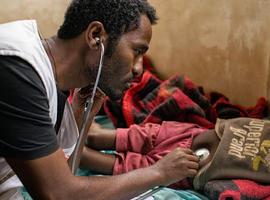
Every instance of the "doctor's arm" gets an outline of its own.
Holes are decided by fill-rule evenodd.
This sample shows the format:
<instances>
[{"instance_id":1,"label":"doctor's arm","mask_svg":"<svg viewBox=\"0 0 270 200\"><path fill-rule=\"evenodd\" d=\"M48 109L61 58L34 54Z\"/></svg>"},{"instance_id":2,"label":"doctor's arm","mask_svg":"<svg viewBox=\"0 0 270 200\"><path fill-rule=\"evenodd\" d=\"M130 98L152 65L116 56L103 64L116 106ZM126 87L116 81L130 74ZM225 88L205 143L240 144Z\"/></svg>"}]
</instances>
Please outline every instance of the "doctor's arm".
<instances>
[{"instance_id":1,"label":"doctor's arm","mask_svg":"<svg viewBox=\"0 0 270 200\"><path fill-rule=\"evenodd\" d=\"M103 176L77 177L72 174L61 149L58 150L47 156L38 159L30 160L25 160L5 158L8 162L25 186L34 199L45 200L78 199L82 200L90 198L96 200L102 199L119 200L123 199L124 200L129 199L149 189L159 185L166 186L184 178L186 176L191 177L196 174L197 170L196 160L190 162L192 152L186 152L190 150L177 149L166 156L154 165L150 167L136 170L122 175L112 176Z\"/></svg>"}]
</instances>

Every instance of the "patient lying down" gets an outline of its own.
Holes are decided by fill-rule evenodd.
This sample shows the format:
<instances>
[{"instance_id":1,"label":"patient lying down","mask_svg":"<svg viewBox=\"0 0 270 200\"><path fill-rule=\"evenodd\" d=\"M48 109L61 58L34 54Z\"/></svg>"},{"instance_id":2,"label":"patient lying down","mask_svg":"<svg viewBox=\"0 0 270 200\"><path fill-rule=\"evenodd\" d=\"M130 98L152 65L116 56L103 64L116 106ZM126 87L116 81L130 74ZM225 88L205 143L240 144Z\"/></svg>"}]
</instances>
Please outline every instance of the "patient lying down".
<instances>
[{"instance_id":1,"label":"patient lying down","mask_svg":"<svg viewBox=\"0 0 270 200\"><path fill-rule=\"evenodd\" d=\"M139 168L146 167L153 164L170 152L177 148L182 148L183 157L183 180L171 186L183 189L193 187L198 190L202 189L207 181L217 179L232 179L236 178L249 179L260 182L266 183L270 183L270 179L269 175L270 169L270 121L248 118L237 118L229 120L218 120L214 129L209 130L194 124L177 122L164 122L160 125L150 123L143 126L133 125L127 129L120 129L112 130L93 127L90 129L86 145L81 162L81 166L102 174L121 174ZM99 151L102 150L115 150L116 154L106 154Z\"/></svg>"}]
</instances>

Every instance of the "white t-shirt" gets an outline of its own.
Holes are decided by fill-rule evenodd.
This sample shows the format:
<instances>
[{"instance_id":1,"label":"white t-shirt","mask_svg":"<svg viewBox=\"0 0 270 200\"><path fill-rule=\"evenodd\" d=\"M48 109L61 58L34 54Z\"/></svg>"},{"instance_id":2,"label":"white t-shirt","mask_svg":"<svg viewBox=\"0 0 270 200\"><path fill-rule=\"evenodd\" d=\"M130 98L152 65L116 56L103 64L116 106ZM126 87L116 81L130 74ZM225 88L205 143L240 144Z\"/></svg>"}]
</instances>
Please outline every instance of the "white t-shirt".
<instances>
[{"instance_id":1,"label":"white t-shirt","mask_svg":"<svg viewBox=\"0 0 270 200\"><path fill-rule=\"evenodd\" d=\"M26 20L22 21L17 21L0 25L0 55L17 56L23 59L32 65L40 77L45 87L49 104L50 116L53 124L55 125L57 117L57 89L51 64L46 52L41 42L41 40L35 20ZM62 122L57 137L59 145L63 150L67 158L69 157L74 149L78 135L78 130L71 107L67 101L65 108ZM23 186L22 184L16 175L12 176L7 179L5 178L7 175L12 173L12 170L3 157L0 157L0 194L0 199L22 199L19 188ZM1 184L2 179L6 180Z\"/></svg>"}]
</instances>

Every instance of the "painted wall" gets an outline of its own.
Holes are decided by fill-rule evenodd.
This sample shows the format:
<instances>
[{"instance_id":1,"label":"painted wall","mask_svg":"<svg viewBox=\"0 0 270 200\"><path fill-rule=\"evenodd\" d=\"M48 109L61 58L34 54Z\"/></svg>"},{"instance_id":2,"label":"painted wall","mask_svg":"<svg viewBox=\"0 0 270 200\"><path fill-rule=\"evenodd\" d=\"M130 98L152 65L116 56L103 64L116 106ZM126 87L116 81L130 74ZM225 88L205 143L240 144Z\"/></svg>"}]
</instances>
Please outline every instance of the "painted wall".
<instances>
[{"instance_id":1,"label":"painted wall","mask_svg":"<svg viewBox=\"0 0 270 200\"><path fill-rule=\"evenodd\" d=\"M154 26L153 37L149 53L156 65L160 74L166 78L176 73L185 74L191 78L195 83L201 85L208 91L219 91L225 94L235 103L239 103L245 105L253 105L259 96L269 96L268 82L269 73L270 29L270 1L262 0L152 0L148 0L155 6L160 17L159 24ZM37 19L41 32L45 37L53 35L61 24L65 10L68 4L69 0L1 0L0 13L0 23L18 19Z\"/></svg>"},{"instance_id":2,"label":"painted wall","mask_svg":"<svg viewBox=\"0 0 270 200\"><path fill-rule=\"evenodd\" d=\"M65 10L69 2L68 0L1 0L0 7L0 23L21 19L36 19L38 23L41 32L43 36L50 36L56 33L59 26L63 20Z\"/></svg>"},{"instance_id":3,"label":"painted wall","mask_svg":"<svg viewBox=\"0 0 270 200\"><path fill-rule=\"evenodd\" d=\"M208 90L214 90L219 91L228 96L233 102L248 105L253 105L259 96L269 96L269 63L270 41L270 1L260 0L169 0L149 0L157 9L160 19L159 24L154 27L153 41L150 50L150 54L157 65L159 71L165 78L175 73L185 74L198 84L203 86Z\"/></svg>"}]
</instances>

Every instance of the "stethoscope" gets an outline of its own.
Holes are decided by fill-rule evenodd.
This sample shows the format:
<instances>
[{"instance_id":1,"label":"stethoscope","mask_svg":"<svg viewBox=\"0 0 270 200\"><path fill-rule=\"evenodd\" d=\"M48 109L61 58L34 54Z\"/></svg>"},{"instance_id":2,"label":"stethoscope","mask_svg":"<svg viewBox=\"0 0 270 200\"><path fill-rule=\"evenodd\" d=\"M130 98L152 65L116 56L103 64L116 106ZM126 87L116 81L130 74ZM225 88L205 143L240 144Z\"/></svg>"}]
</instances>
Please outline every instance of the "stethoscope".
<instances>
[{"instance_id":1,"label":"stethoscope","mask_svg":"<svg viewBox=\"0 0 270 200\"><path fill-rule=\"evenodd\" d=\"M164 188L166 187L163 186L158 186L151 189L140 195L139 196L132 199L130 200L142 200L146 199L146 198L151 196ZM208 158L210 154L209 150L206 148L199 148L201 149L197 149L194 153L199 159L200 162Z\"/></svg>"},{"instance_id":2,"label":"stethoscope","mask_svg":"<svg viewBox=\"0 0 270 200\"><path fill-rule=\"evenodd\" d=\"M88 131L86 128L87 128L90 122L90 115L94 101L95 94L98 87L98 84L100 77L103 65L104 51L104 46L102 42L101 42L99 38L96 38L96 43L101 45L101 51L99 64L97 76L95 82L92 93L92 95L88 97L85 104L81 128L79 132L79 136L76 143L72 158L69 159L71 159L70 164L70 168L73 174L75 174L78 167L78 163L80 162L80 159L82 151L81 152L82 147L85 143L84 138ZM160 190L165 187L158 186L142 194L137 197L133 198L135 200L142 200L152 195Z\"/></svg>"},{"instance_id":3,"label":"stethoscope","mask_svg":"<svg viewBox=\"0 0 270 200\"><path fill-rule=\"evenodd\" d=\"M82 151L83 146L85 142L84 140L85 138L84 136L86 135L88 131L87 128L90 122L91 124L92 122L90 119L90 115L94 101L95 94L98 87L98 84L100 77L103 65L104 51L104 46L100 38L95 38L97 45L99 45L101 46L101 50L99 64L98 70L95 82L92 93L86 100L83 115L82 124L81 128L79 132L79 136L76 143L72 158L71 157L72 160L70 162L70 168L73 174L75 174L78 167L78 163L79 163Z\"/></svg>"},{"instance_id":4,"label":"stethoscope","mask_svg":"<svg viewBox=\"0 0 270 200\"><path fill-rule=\"evenodd\" d=\"M101 42L99 38L96 38L96 43L100 45L101 47L101 51L98 70L97 76L95 82L92 93L92 95L88 97L86 101L83 115L82 124L74 151L70 166L72 173L75 174L78 167L78 164L80 160L82 147L84 144L84 137L87 133L88 131L86 128L88 127L89 123L93 123L90 120L90 115L94 101L94 99L98 85L103 65L104 51L104 46L102 42ZM133 200L142 200L146 198L151 196L159 191L165 187L163 186L158 186L132 199ZM209 155L209 150L204 148L195 151L195 155L197 155L200 160L202 160L206 159Z\"/></svg>"}]
</instances>

